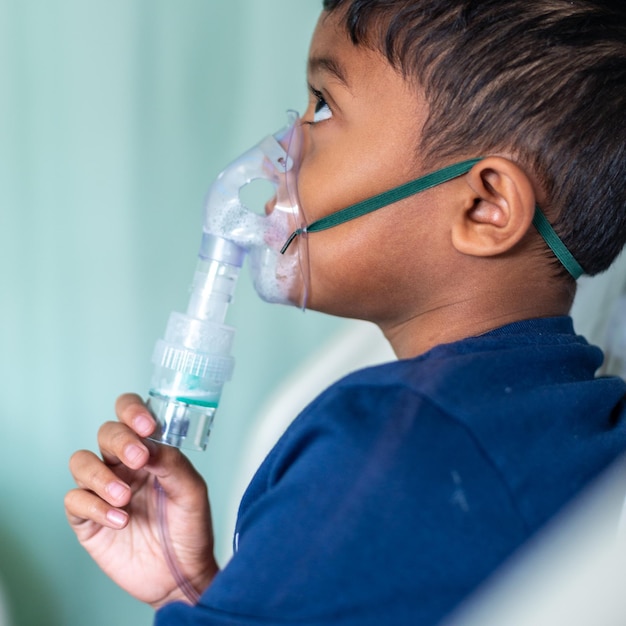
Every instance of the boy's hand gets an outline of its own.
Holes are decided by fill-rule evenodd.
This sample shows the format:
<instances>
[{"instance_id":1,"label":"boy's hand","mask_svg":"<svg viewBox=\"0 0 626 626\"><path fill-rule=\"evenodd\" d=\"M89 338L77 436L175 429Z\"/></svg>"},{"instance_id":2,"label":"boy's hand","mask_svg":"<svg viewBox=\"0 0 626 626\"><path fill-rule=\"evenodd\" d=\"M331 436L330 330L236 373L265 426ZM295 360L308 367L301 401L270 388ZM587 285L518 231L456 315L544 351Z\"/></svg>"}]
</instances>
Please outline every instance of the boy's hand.
<instances>
[{"instance_id":1,"label":"boy's hand","mask_svg":"<svg viewBox=\"0 0 626 626\"><path fill-rule=\"evenodd\" d=\"M119 422L107 422L99 429L98 442L102 460L90 451L77 451L70 459L70 469L78 488L68 492L64 500L67 517L81 544L109 577L136 598L157 608L170 601L185 599L168 568L159 538L155 480L159 482L166 495L166 511L170 540L180 570L197 591L201 592L208 586L219 569L213 554L213 537L210 510L206 485L189 461L178 449L144 440L155 430L155 421L139 397L128 393L117 400L116 411Z\"/></svg>"}]
</instances>

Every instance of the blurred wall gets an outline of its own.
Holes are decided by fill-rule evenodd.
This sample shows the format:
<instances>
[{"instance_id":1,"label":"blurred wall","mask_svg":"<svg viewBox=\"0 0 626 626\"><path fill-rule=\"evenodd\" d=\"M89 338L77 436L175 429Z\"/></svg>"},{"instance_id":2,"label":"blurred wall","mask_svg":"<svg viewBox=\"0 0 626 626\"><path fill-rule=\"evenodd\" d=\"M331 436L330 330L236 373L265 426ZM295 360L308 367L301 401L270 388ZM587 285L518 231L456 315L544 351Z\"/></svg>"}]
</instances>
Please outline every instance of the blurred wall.
<instances>
[{"instance_id":1,"label":"blurred wall","mask_svg":"<svg viewBox=\"0 0 626 626\"><path fill-rule=\"evenodd\" d=\"M148 391L153 343L162 334L170 310L185 308L200 238L203 198L208 185L223 166L268 133L284 125L286 108L304 109L307 100L305 66L308 41L320 9L321 0L0 0L0 388L0 572L14 622L20 626L149 625L153 612L126 596L104 577L78 545L64 518L63 493L72 485L66 462L76 448L95 448L97 427L112 416L115 397L126 390ZM284 375L346 322L261 303L243 275L229 320L237 328L235 377L225 391L208 451L192 456L210 484L218 542L228 546L231 514L225 510L239 462L240 442L250 428L257 409ZM221 560L228 558L228 549L221 547Z\"/></svg>"}]
</instances>

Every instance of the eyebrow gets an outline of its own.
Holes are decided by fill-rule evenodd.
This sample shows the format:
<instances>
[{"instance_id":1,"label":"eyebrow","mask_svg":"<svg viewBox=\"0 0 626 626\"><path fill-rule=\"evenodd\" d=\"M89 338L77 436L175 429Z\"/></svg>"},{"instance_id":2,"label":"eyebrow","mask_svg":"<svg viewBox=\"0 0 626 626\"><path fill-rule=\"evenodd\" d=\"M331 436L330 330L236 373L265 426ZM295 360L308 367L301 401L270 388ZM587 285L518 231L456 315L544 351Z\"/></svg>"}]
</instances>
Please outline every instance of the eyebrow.
<instances>
[{"instance_id":1,"label":"eyebrow","mask_svg":"<svg viewBox=\"0 0 626 626\"><path fill-rule=\"evenodd\" d=\"M341 64L331 57L311 57L308 61L308 71L312 74L316 72L323 71L327 72L334 76L337 80L347 87L349 86L345 70Z\"/></svg>"}]
</instances>

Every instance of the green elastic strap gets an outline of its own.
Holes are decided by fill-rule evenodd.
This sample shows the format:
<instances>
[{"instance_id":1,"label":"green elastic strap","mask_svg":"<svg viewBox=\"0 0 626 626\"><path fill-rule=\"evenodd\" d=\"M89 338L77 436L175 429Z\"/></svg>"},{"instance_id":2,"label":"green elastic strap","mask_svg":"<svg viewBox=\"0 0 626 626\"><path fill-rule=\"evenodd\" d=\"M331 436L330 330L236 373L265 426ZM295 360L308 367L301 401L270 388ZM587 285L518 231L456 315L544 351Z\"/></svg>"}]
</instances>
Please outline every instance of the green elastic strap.
<instances>
[{"instance_id":1,"label":"green elastic strap","mask_svg":"<svg viewBox=\"0 0 626 626\"><path fill-rule=\"evenodd\" d=\"M292 233L281 250L281 255L285 253L295 238L301 234L322 231L339 225L404 199L428 189L449 181L466 173L483 158L475 158L454 164L357 203L322 218L305 227L299 228ZM533 223L550 248L569 273L576 279L584 272L555 232L537 205L535 212Z\"/></svg>"},{"instance_id":2,"label":"green elastic strap","mask_svg":"<svg viewBox=\"0 0 626 626\"><path fill-rule=\"evenodd\" d=\"M466 173L477 163L482 159L477 158L455 164L424 176L345 208L322 218L303 228L297 229L289 238L281 250L283 255L295 238L304 233L317 232L328 229L369 213L396 202L453 179Z\"/></svg>"},{"instance_id":3,"label":"green elastic strap","mask_svg":"<svg viewBox=\"0 0 626 626\"><path fill-rule=\"evenodd\" d=\"M570 275L576 280L584 273L583 269L556 233L538 205L536 205L533 220L533 224L546 243Z\"/></svg>"}]
</instances>

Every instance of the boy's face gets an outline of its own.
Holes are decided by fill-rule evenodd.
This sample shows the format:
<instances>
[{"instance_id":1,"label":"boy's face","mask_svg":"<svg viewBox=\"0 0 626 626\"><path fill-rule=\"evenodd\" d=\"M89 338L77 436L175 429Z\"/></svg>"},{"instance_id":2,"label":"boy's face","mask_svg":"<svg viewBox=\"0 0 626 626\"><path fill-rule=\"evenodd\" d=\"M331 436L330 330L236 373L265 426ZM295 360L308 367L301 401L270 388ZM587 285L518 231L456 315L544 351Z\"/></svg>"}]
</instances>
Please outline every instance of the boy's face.
<instances>
[{"instance_id":1,"label":"boy's face","mask_svg":"<svg viewBox=\"0 0 626 626\"><path fill-rule=\"evenodd\" d=\"M300 202L308 223L415 178L429 169L416 152L427 111L425 100L381 55L364 47L353 46L339 21L340 15L322 13L312 39L308 64L309 104L304 117L304 149L298 183ZM308 307L329 313L379 322L390 321L415 303L416 280L435 269L436 247L442 243L433 222L442 219L435 189L328 230L311 234L308 238L311 279ZM415 267L416 247L419 251L419 266Z\"/></svg>"}]
</instances>

